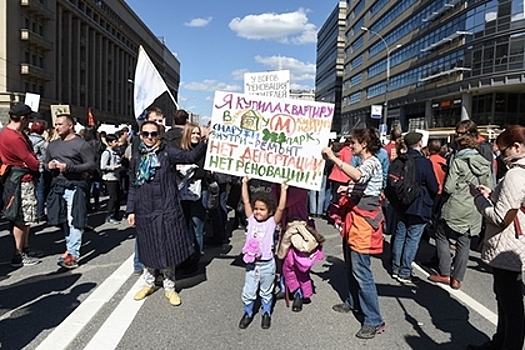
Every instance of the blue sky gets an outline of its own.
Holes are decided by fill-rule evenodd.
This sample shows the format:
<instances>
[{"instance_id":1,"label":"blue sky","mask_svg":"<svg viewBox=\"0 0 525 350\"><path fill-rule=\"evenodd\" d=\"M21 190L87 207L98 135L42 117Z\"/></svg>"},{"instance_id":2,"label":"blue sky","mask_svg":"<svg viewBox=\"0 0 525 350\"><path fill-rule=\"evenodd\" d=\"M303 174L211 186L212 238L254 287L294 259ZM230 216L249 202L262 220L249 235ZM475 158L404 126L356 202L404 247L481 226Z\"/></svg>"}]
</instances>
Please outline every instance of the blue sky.
<instances>
[{"instance_id":1,"label":"blue sky","mask_svg":"<svg viewBox=\"0 0 525 350\"><path fill-rule=\"evenodd\" d=\"M218 90L243 92L243 80L245 72L258 72L281 69L290 69L292 88L315 88L316 34L339 1L325 0L203 0L199 1L181 0L125 0L128 4L156 36L163 37L169 49L174 53L181 63L181 84L179 94L180 107L204 117L211 116L214 91Z\"/></svg>"}]
</instances>

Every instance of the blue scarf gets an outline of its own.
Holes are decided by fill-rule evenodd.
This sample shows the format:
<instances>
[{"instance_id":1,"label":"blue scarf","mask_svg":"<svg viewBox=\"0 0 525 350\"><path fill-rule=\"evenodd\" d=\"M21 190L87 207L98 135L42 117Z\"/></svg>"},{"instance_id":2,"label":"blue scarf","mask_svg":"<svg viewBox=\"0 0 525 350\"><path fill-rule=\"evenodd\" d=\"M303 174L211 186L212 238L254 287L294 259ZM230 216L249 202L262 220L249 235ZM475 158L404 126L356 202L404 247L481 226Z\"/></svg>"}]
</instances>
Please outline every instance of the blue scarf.
<instances>
[{"instance_id":1,"label":"blue scarf","mask_svg":"<svg viewBox=\"0 0 525 350\"><path fill-rule=\"evenodd\" d=\"M142 141L139 146L139 151L141 155L140 163L136 172L136 176L135 185L139 186L144 184L145 182L153 179L155 175L157 168L160 168L160 163L156 152L159 150L160 142L156 143L155 145L150 148L146 146Z\"/></svg>"}]
</instances>

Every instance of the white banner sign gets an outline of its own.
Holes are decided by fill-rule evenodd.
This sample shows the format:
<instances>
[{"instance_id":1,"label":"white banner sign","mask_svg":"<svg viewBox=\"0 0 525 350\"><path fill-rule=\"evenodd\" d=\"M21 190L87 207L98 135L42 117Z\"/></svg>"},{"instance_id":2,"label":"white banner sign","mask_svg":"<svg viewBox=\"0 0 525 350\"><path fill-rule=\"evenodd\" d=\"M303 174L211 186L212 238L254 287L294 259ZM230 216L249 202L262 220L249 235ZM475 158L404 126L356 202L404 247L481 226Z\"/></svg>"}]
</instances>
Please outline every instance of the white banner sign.
<instances>
[{"instance_id":1,"label":"white banner sign","mask_svg":"<svg viewBox=\"0 0 525 350\"><path fill-rule=\"evenodd\" d=\"M215 94L214 105L211 118L211 129L205 163L205 169L222 173L261 179L276 183L286 182L290 185L307 189L320 190L325 162L321 154L322 148L328 144L334 109L334 105L330 103L289 99L285 100L249 95L217 91Z\"/></svg>"},{"instance_id":2,"label":"white banner sign","mask_svg":"<svg viewBox=\"0 0 525 350\"><path fill-rule=\"evenodd\" d=\"M250 95L256 95L277 98L289 98L290 88L290 70L281 70L279 71L273 71L253 73L245 73L244 78L244 93Z\"/></svg>"},{"instance_id":3,"label":"white banner sign","mask_svg":"<svg viewBox=\"0 0 525 350\"><path fill-rule=\"evenodd\" d=\"M371 118L374 119L381 119L382 115L382 110L383 106L381 105L372 105L371 108Z\"/></svg>"}]
</instances>

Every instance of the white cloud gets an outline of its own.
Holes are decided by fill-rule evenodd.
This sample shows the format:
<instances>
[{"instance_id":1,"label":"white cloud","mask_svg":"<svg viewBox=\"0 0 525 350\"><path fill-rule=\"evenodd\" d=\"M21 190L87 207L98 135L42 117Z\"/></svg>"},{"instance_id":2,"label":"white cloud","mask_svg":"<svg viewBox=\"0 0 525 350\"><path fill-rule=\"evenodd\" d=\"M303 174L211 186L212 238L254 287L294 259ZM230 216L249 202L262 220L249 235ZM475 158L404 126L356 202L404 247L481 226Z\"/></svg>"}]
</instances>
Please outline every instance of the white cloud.
<instances>
[{"instance_id":1,"label":"white cloud","mask_svg":"<svg viewBox=\"0 0 525 350\"><path fill-rule=\"evenodd\" d=\"M219 90L224 91L241 91L241 86L234 84L229 84L221 82L214 80L205 80L200 82L181 83L181 86L188 90L197 91L215 91Z\"/></svg>"},{"instance_id":2,"label":"white cloud","mask_svg":"<svg viewBox=\"0 0 525 350\"><path fill-rule=\"evenodd\" d=\"M212 18L213 17L209 17L207 18L196 18L192 19L188 22L185 22L184 25L190 27L205 27L211 22Z\"/></svg>"},{"instance_id":3,"label":"white cloud","mask_svg":"<svg viewBox=\"0 0 525 350\"><path fill-rule=\"evenodd\" d=\"M235 70L230 74L234 80L243 81L244 79L244 74L249 72L250 71L246 68L243 68Z\"/></svg>"},{"instance_id":4,"label":"white cloud","mask_svg":"<svg viewBox=\"0 0 525 350\"><path fill-rule=\"evenodd\" d=\"M299 8L297 11L293 12L279 14L275 13L265 13L258 15L248 15L243 18L236 17L230 21L229 25L230 29L240 37L251 40L262 40L275 41L286 44L290 43L298 45L316 43L316 28L314 24L309 23L307 15L308 9Z\"/></svg>"},{"instance_id":5,"label":"white cloud","mask_svg":"<svg viewBox=\"0 0 525 350\"><path fill-rule=\"evenodd\" d=\"M315 81L315 71L316 67L315 64L303 62L297 59L292 57L280 56L275 56L263 57L258 55L255 57L255 61L263 65L267 66L271 70L276 70L281 69L286 70L290 70L291 76L291 80L295 82L300 81Z\"/></svg>"}]
</instances>

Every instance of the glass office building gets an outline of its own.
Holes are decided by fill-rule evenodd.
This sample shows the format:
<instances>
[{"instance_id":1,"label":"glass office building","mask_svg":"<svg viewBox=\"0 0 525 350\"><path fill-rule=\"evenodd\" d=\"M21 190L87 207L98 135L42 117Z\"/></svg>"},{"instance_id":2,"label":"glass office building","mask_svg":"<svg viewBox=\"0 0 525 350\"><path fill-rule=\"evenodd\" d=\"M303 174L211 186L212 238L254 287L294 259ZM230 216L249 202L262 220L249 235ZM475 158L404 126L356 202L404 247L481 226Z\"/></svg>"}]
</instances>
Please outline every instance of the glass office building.
<instances>
[{"instance_id":1,"label":"glass office building","mask_svg":"<svg viewBox=\"0 0 525 350\"><path fill-rule=\"evenodd\" d=\"M371 118L371 106L388 104L387 124L401 123L402 129L448 127L453 126L463 119L471 119L480 125L494 124L503 127L508 124L525 123L525 21L523 0L492 1L470 0L466 1L450 0L423 1L409 0L400 1L384 0L371 1L359 0L348 0L342 106L342 124L352 126L362 124L377 125L380 121Z\"/></svg>"}]
</instances>

